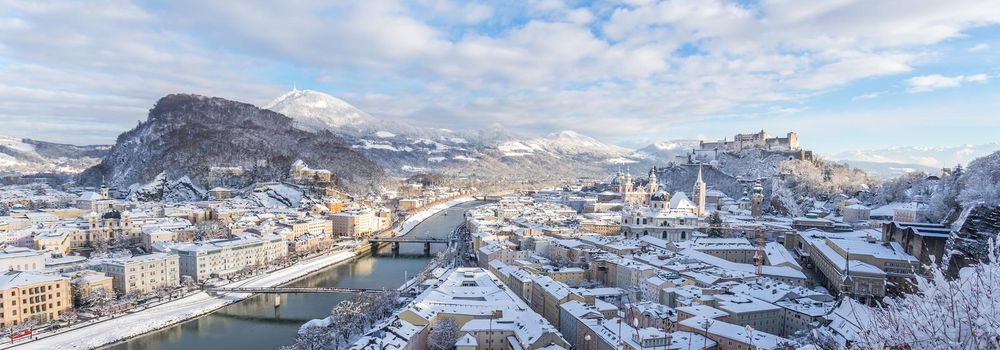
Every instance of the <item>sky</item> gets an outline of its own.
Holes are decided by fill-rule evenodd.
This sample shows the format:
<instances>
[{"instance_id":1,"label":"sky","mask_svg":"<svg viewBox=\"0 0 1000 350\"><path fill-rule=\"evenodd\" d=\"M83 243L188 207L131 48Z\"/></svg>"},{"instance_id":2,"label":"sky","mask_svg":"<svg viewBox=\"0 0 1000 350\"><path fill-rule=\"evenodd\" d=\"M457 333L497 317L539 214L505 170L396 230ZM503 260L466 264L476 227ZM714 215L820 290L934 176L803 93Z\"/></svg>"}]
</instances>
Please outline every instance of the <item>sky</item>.
<instances>
[{"instance_id":1,"label":"sky","mask_svg":"<svg viewBox=\"0 0 1000 350\"><path fill-rule=\"evenodd\" d=\"M262 105L295 86L329 93L381 118L450 129L466 129L498 124L531 135L570 129L621 146L637 148L656 141L676 139L715 139L763 129L774 135L796 130L805 147L823 153L902 146L948 146L1000 142L1000 0L820 1L629 0L623 1L569 1L549 0L472 2L443 0L288 1L202 0L148 1L0 1L0 134L77 144L109 144L141 120L159 97L180 92L217 96Z\"/></svg>"}]
</instances>

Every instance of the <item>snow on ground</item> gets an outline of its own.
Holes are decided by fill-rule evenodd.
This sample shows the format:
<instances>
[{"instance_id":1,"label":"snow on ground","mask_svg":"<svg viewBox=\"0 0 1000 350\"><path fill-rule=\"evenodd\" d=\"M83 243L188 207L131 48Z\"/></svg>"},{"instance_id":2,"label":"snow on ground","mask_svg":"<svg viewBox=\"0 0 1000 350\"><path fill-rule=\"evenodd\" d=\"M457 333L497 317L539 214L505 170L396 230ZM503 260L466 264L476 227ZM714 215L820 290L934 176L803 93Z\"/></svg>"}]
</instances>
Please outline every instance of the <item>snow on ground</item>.
<instances>
[{"instance_id":1,"label":"snow on ground","mask_svg":"<svg viewBox=\"0 0 1000 350\"><path fill-rule=\"evenodd\" d=\"M382 138L391 138L396 136L397 135L387 131L379 131L375 133L376 136Z\"/></svg>"},{"instance_id":2,"label":"snow on ground","mask_svg":"<svg viewBox=\"0 0 1000 350\"><path fill-rule=\"evenodd\" d=\"M407 234L418 224L435 214L456 205L474 200L472 197L463 197L429 207L422 210L409 217L404 221L398 234L399 237Z\"/></svg>"},{"instance_id":3,"label":"snow on ground","mask_svg":"<svg viewBox=\"0 0 1000 350\"><path fill-rule=\"evenodd\" d=\"M476 158L466 156L462 155L457 156L453 157L454 160L459 160L461 161L474 162L479 160Z\"/></svg>"},{"instance_id":4,"label":"snow on ground","mask_svg":"<svg viewBox=\"0 0 1000 350\"><path fill-rule=\"evenodd\" d=\"M398 152L403 151L407 151L407 152L412 150L407 147L402 150L392 146L391 144L385 144L380 142L363 139L360 139L361 144L353 145L352 148L371 149L378 149L391 151Z\"/></svg>"},{"instance_id":5,"label":"snow on ground","mask_svg":"<svg viewBox=\"0 0 1000 350\"><path fill-rule=\"evenodd\" d=\"M0 136L0 146L6 147L22 152L32 153L35 151L35 147L33 145L22 142L22 138L7 136Z\"/></svg>"},{"instance_id":6,"label":"snow on ground","mask_svg":"<svg viewBox=\"0 0 1000 350\"><path fill-rule=\"evenodd\" d=\"M427 160L430 162L436 163L441 162L447 159L446 157L429 157Z\"/></svg>"},{"instance_id":7,"label":"snow on ground","mask_svg":"<svg viewBox=\"0 0 1000 350\"><path fill-rule=\"evenodd\" d=\"M513 157L520 156L524 156L533 154L534 149L520 142L515 141L511 141L498 145L497 149L506 156Z\"/></svg>"},{"instance_id":8,"label":"snow on ground","mask_svg":"<svg viewBox=\"0 0 1000 350\"><path fill-rule=\"evenodd\" d=\"M623 157L619 157L617 158L607 159L605 162L609 164L625 164L638 163L638 161L631 159Z\"/></svg>"},{"instance_id":9,"label":"snow on ground","mask_svg":"<svg viewBox=\"0 0 1000 350\"><path fill-rule=\"evenodd\" d=\"M250 294L236 293L214 298L204 291L138 312L89 326L76 329L28 343L17 344L17 349L90 349L140 335L209 313L219 308L246 298ZM340 262L348 260L354 256L354 252L341 252L320 257L265 275L242 281L230 283L225 287L267 287L279 285Z\"/></svg>"},{"instance_id":10,"label":"snow on ground","mask_svg":"<svg viewBox=\"0 0 1000 350\"><path fill-rule=\"evenodd\" d=\"M426 172L428 171L428 169L424 167L418 167L407 165L403 165L400 169L405 172L411 172L415 173Z\"/></svg>"}]
</instances>

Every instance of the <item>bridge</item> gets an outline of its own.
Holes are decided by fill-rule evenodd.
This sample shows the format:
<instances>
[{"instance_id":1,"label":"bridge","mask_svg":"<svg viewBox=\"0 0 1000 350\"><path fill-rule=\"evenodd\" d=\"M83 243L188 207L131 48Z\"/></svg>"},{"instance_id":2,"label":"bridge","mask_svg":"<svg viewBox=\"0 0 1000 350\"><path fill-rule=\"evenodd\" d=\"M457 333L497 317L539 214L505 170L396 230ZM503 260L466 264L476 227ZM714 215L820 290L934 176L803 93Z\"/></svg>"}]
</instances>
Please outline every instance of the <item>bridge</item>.
<instances>
[{"instance_id":1,"label":"bridge","mask_svg":"<svg viewBox=\"0 0 1000 350\"><path fill-rule=\"evenodd\" d=\"M351 288L329 287L215 287L206 289L210 292L235 293L268 294L312 293L346 293L350 294L365 293L382 293L387 291L383 289L365 288Z\"/></svg>"},{"instance_id":2,"label":"bridge","mask_svg":"<svg viewBox=\"0 0 1000 350\"><path fill-rule=\"evenodd\" d=\"M371 251L374 252L378 250L381 243L391 243L393 252L398 254L400 243L422 243L424 246L424 254L430 254L430 244L445 244L452 245L452 239L442 238L434 238L430 237L426 238L409 237L405 236L401 236L397 237L370 237L368 240L371 246Z\"/></svg>"}]
</instances>

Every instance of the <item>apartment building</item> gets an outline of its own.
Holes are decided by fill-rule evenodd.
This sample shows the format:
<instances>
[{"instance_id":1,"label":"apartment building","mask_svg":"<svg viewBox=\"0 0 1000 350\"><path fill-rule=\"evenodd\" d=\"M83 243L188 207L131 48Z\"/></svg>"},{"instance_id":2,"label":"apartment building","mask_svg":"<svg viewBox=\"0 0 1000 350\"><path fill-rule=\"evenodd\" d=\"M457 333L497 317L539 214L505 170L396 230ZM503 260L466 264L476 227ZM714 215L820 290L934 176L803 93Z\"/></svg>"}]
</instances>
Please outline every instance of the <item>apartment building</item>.
<instances>
[{"instance_id":1,"label":"apartment building","mask_svg":"<svg viewBox=\"0 0 1000 350\"><path fill-rule=\"evenodd\" d=\"M169 248L179 257L179 267L180 275L192 277L198 283L214 277L224 277L248 267L264 265L280 258L287 256L288 250L287 245L281 237L272 235L264 236L247 236L231 239L226 239L195 243L174 245Z\"/></svg>"},{"instance_id":2,"label":"apartment building","mask_svg":"<svg viewBox=\"0 0 1000 350\"><path fill-rule=\"evenodd\" d=\"M330 215L332 225L333 235L343 237L356 237L365 235L383 229L383 220L372 211L368 210L363 211L341 212Z\"/></svg>"},{"instance_id":3,"label":"apartment building","mask_svg":"<svg viewBox=\"0 0 1000 350\"><path fill-rule=\"evenodd\" d=\"M9 327L24 323L34 319L43 322L55 319L64 311L72 308L71 295L68 278L31 272L8 271L0 275L0 327Z\"/></svg>"},{"instance_id":4,"label":"apartment building","mask_svg":"<svg viewBox=\"0 0 1000 350\"><path fill-rule=\"evenodd\" d=\"M896 242L879 242L863 233L858 235L828 233L815 230L787 234L785 245L793 250L798 257L805 265L815 268L823 278L823 284L836 293L847 293L856 297L864 303L870 297L880 298L889 292L904 291L912 286L912 279L920 267L920 261L915 257L906 253L902 246Z\"/></svg>"},{"instance_id":5,"label":"apartment building","mask_svg":"<svg viewBox=\"0 0 1000 350\"><path fill-rule=\"evenodd\" d=\"M121 295L150 293L162 288L171 288L179 285L179 260L177 255L161 253L114 259L103 263L101 267L102 271L112 278L114 290Z\"/></svg>"}]
</instances>

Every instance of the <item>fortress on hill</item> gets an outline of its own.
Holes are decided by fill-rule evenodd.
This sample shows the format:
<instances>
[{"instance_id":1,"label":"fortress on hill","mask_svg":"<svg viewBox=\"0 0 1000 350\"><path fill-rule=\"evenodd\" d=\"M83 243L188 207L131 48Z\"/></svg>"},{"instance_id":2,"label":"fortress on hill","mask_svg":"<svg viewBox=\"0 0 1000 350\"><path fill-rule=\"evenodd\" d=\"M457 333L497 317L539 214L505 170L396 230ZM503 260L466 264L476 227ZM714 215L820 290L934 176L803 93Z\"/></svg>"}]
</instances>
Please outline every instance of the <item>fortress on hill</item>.
<instances>
[{"instance_id":1,"label":"fortress on hill","mask_svg":"<svg viewBox=\"0 0 1000 350\"><path fill-rule=\"evenodd\" d=\"M788 132L785 137L772 137L762 129L760 132L751 134L737 134L732 141L725 139L712 142L701 141L700 148L703 151L740 151L746 149L759 149L781 151L790 151L799 149L799 140L796 132Z\"/></svg>"}]
</instances>

